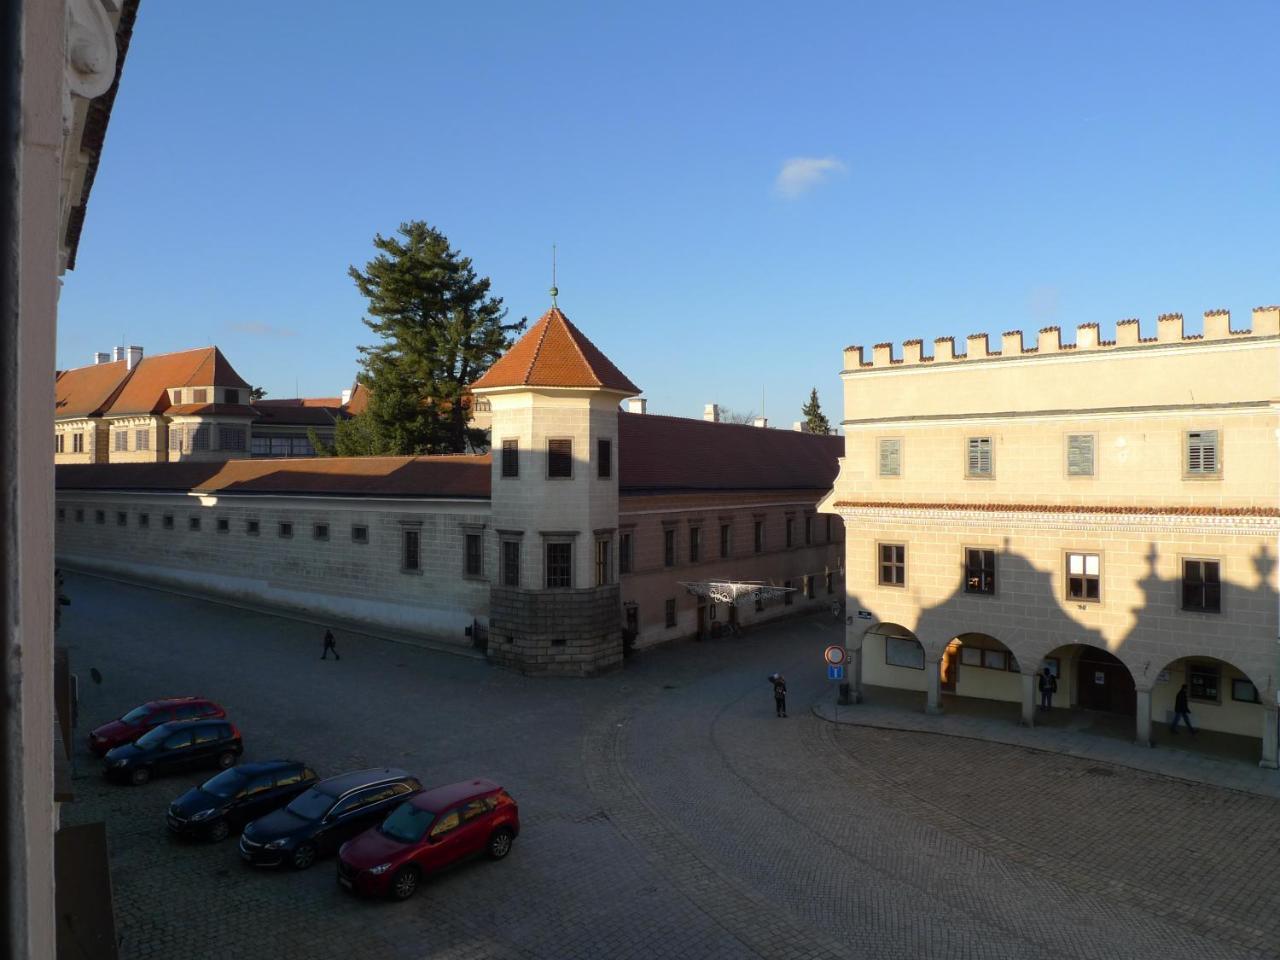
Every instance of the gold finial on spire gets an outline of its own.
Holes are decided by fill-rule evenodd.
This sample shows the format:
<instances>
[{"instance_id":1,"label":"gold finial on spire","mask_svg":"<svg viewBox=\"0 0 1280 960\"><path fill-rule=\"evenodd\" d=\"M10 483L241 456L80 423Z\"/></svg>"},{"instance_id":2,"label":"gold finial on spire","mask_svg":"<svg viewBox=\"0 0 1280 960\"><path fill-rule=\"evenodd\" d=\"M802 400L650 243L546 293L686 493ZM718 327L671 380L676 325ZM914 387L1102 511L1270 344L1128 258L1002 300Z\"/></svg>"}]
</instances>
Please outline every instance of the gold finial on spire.
<instances>
[{"instance_id":1,"label":"gold finial on spire","mask_svg":"<svg viewBox=\"0 0 1280 960\"><path fill-rule=\"evenodd\" d=\"M557 306L558 289L556 285L556 245L553 243L552 285L549 292L550 292L553 307Z\"/></svg>"}]
</instances>

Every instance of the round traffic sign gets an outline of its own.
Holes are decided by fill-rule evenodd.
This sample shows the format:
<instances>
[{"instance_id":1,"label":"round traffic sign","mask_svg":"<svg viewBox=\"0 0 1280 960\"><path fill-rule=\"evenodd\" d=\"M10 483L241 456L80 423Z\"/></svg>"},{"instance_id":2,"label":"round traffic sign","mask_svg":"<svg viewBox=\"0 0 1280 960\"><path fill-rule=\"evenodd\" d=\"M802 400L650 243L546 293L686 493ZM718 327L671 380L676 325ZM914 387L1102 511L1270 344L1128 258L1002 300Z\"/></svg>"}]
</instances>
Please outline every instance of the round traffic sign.
<instances>
[{"instance_id":1,"label":"round traffic sign","mask_svg":"<svg viewBox=\"0 0 1280 960\"><path fill-rule=\"evenodd\" d=\"M824 652L824 659L829 665L836 666L844 664L847 655L844 646L832 645L826 648Z\"/></svg>"}]
</instances>

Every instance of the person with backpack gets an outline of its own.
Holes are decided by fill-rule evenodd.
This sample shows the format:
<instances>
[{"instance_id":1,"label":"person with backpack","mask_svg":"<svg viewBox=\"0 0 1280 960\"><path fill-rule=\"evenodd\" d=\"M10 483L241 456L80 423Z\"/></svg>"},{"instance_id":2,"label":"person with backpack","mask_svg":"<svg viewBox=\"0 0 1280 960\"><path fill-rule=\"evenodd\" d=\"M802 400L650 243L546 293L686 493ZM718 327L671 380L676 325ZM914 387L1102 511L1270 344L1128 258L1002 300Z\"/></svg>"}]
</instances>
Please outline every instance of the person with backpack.
<instances>
[{"instance_id":1,"label":"person with backpack","mask_svg":"<svg viewBox=\"0 0 1280 960\"><path fill-rule=\"evenodd\" d=\"M1038 685L1040 693L1040 711L1045 712L1050 711L1052 707L1052 698L1057 689L1057 679L1052 673L1050 667L1045 666L1038 679Z\"/></svg>"},{"instance_id":2,"label":"person with backpack","mask_svg":"<svg viewBox=\"0 0 1280 960\"><path fill-rule=\"evenodd\" d=\"M769 677L770 682L772 683L775 703L776 717L783 718L787 717L786 708L786 682L784 677L780 674L774 674Z\"/></svg>"}]
</instances>

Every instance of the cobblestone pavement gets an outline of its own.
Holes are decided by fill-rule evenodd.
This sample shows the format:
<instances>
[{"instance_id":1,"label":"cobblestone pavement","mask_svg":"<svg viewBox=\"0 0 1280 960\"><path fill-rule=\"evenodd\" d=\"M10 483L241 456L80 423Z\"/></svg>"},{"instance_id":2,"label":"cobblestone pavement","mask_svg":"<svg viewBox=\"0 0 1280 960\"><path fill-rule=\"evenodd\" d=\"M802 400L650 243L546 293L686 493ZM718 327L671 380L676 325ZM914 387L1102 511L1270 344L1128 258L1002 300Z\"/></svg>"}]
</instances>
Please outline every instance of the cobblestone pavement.
<instances>
[{"instance_id":1,"label":"cobblestone pavement","mask_svg":"<svg viewBox=\"0 0 1280 960\"><path fill-rule=\"evenodd\" d=\"M240 863L233 846L178 842L166 836L163 809L201 774L160 779L140 788L107 785L80 746L75 803L62 807L65 822L108 821L118 924L126 958L817 958L906 957L1199 958L1280 956L1280 802L1103 763L936 735L831 725L806 709L830 692L817 659L834 632L817 619L793 620L738 639L680 645L642 655L621 673L591 681L528 680L472 660L340 632L341 662L319 661L321 631L309 624L74 575L61 636L82 679L81 739L88 728L151 696L195 692L219 699L245 734L247 760L290 755L327 773L376 764L402 765L432 784L485 775L504 783L521 802L524 831L507 861L463 864L402 904L358 902L339 890L330 861L302 874L254 871ZM776 719L765 676L776 669L788 674L793 716ZM101 686L86 680L91 665L102 672Z\"/></svg>"}]
</instances>

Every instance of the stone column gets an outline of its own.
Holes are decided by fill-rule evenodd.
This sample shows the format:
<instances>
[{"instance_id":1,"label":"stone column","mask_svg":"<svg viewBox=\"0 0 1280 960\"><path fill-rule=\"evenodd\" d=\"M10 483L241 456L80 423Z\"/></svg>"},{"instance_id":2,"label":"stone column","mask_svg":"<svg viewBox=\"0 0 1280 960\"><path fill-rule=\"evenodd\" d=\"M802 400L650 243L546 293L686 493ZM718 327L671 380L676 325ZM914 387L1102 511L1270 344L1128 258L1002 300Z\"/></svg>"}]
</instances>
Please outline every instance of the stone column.
<instances>
[{"instance_id":1,"label":"stone column","mask_svg":"<svg viewBox=\"0 0 1280 960\"><path fill-rule=\"evenodd\" d=\"M940 670L941 663L940 659L927 660L926 659L926 672L928 680L927 700L925 713L933 715L941 715L943 711L941 699Z\"/></svg>"},{"instance_id":2,"label":"stone column","mask_svg":"<svg viewBox=\"0 0 1280 960\"><path fill-rule=\"evenodd\" d=\"M1022 688L1022 713L1021 722L1023 726L1031 727L1035 725L1036 696L1037 690L1036 675L1023 672L1021 676Z\"/></svg>"},{"instance_id":3,"label":"stone column","mask_svg":"<svg viewBox=\"0 0 1280 960\"><path fill-rule=\"evenodd\" d=\"M1273 705L1263 708L1262 755L1258 766L1269 769L1277 769L1280 765L1280 755L1278 755L1278 740L1280 740L1280 732L1277 728L1278 716L1277 706Z\"/></svg>"},{"instance_id":4,"label":"stone column","mask_svg":"<svg viewBox=\"0 0 1280 960\"><path fill-rule=\"evenodd\" d=\"M1136 694L1136 737L1135 742L1139 745L1149 747L1153 745L1152 738L1151 689L1137 689Z\"/></svg>"}]
</instances>

